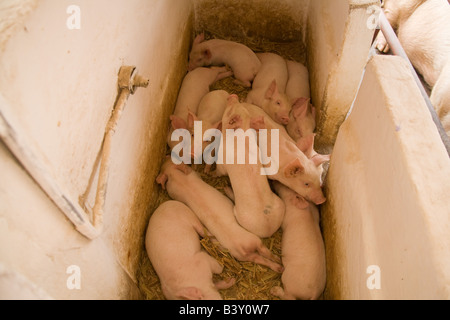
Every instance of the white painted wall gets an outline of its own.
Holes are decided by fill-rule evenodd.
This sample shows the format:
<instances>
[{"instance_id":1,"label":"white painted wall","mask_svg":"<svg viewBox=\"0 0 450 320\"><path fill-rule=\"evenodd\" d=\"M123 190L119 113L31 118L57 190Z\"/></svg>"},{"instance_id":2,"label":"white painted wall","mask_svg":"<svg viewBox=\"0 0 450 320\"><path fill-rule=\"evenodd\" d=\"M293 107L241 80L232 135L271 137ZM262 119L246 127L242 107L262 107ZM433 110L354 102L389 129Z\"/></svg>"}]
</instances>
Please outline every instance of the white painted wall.
<instances>
[{"instance_id":1,"label":"white painted wall","mask_svg":"<svg viewBox=\"0 0 450 320\"><path fill-rule=\"evenodd\" d=\"M310 3L307 23L308 27L307 32L308 65L310 74L312 101L318 109L318 115L317 144L321 147L333 147L339 128L350 108L358 89L369 51L375 28L369 28L374 18L374 11L381 3L377 0L315 0Z\"/></svg>"},{"instance_id":2,"label":"white painted wall","mask_svg":"<svg viewBox=\"0 0 450 320\"><path fill-rule=\"evenodd\" d=\"M322 212L325 240L327 249L328 279L326 294L328 299L450 299L450 204L449 200L450 176L450 160L430 115L405 61L398 57L375 56L370 62L352 113L341 127L335 146L327 179L327 202ZM377 274L380 281L380 288L369 289L366 283L376 284ZM370 265L379 267L379 273L367 272Z\"/></svg>"},{"instance_id":3,"label":"white painted wall","mask_svg":"<svg viewBox=\"0 0 450 320\"><path fill-rule=\"evenodd\" d=\"M75 201L85 192L117 94L117 75L121 65L136 65L141 74L152 79L148 89L140 89L130 98L114 136L111 169L106 200L104 233L99 239L89 241L75 231L72 225L23 170L2 145L0 152L0 161L2 176L0 183L0 262L5 269L17 272L57 299L76 298L129 298L138 296L134 282L137 265L142 248L143 231L149 214L150 201L154 195L153 182L157 173L158 161L164 151L161 136L165 127L160 120L169 115L175 89L177 90L187 55L191 26L192 2L184 0L116 0L76 1L40 0L31 12L20 20L0 53L0 93L6 102L2 106L13 117L23 133L39 151L43 163L52 170L59 184L66 189ZM82 291L66 289L66 268L72 264L80 265L82 273ZM69 30L65 23L71 15L66 12L70 4L80 7L81 29Z\"/></svg>"}]
</instances>

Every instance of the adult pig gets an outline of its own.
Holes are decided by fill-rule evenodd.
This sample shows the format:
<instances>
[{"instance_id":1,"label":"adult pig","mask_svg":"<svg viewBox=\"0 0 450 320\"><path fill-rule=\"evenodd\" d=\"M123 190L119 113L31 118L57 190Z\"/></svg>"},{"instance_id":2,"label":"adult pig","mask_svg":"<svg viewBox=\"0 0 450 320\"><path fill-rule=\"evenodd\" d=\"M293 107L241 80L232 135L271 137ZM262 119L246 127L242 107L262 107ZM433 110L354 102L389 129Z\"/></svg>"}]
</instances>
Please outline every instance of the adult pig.
<instances>
[{"instance_id":1,"label":"adult pig","mask_svg":"<svg viewBox=\"0 0 450 320\"><path fill-rule=\"evenodd\" d=\"M386 17L395 30L401 43L413 65L424 78L424 79L431 89L436 83L450 56L450 6L446 0L385 0L383 5ZM381 37L378 44L378 48L382 50L384 49L385 40Z\"/></svg>"},{"instance_id":2,"label":"adult pig","mask_svg":"<svg viewBox=\"0 0 450 320\"><path fill-rule=\"evenodd\" d=\"M199 235L205 236L205 229L194 213L185 205L176 201L169 201L164 203L153 213L147 229L145 245L150 260L160 280L163 293L166 298L170 300L186 299L191 300L221 300L222 298L217 289L225 289L234 284L234 278L227 282L223 281L213 284L213 274L221 274L223 267L217 261L201 249Z\"/></svg>"},{"instance_id":3,"label":"adult pig","mask_svg":"<svg viewBox=\"0 0 450 320\"><path fill-rule=\"evenodd\" d=\"M430 99L448 135L450 136L450 27L450 6L446 0L385 0L383 4L384 9L387 19L396 31L398 38L410 60L413 65L423 77L431 90L431 95ZM381 34L378 39L377 48L382 51L387 52L389 48L383 35Z\"/></svg>"},{"instance_id":4,"label":"adult pig","mask_svg":"<svg viewBox=\"0 0 450 320\"><path fill-rule=\"evenodd\" d=\"M246 87L251 87L251 84L261 65L260 61L252 50L246 46L236 42L218 39L214 39L206 41L203 33L195 38L189 58L189 70L193 70L198 67L216 65L228 65L233 71L237 83Z\"/></svg>"},{"instance_id":5,"label":"adult pig","mask_svg":"<svg viewBox=\"0 0 450 320\"><path fill-rule=\"evenodd\" d=\"M232 139L234 160L231 164L221 160L222 164L217 164L216 175L228 175L231 183L235 201L234 214L239 224L247 230L262 238L266 238L270 237L280 228L284 215L285 210L283 201L276 195L272 192L266 175L261 174L262 165L260 161L260 155L255 132L251 127L251 120L249 112L240 102L236 95L231 95L228 100L228 106L223 115L222 124L223 137L221 142L222 154L228 155L228 140ZM249 141L241 145L242 149L238 149L239 144L234 142L235 135L228 136L226 132L231 129L235 131L240 129L245 138L244 133L249 133ZM237 159L239 155L244 156L247 161L243 164L239 164ZM254 156L254 162L250 163L252 152ZM250 152L251 147L255 150Z\"/></svg>"},{"instance_id":6,"label":"adult pig","mask_svg":"<svg viewBox=\"0 0 450 320\"><path fill-rule=\"evenodd\" d=\"M232 202L215 188L204 182L198 174L185 165L175 165L169 157L163 165L157 180L168 192L170 197L186 204L197 216L203 224L224 248L228 250L232 256L241 261L248 261L257 263L268 267L277 272L281 272L283 269L279 263L280 259L272 254L268 248L264 246L260 238L241 227L237 222L234 213L234 207Z\"/></svg>"},{"instance_id":7,"label":"adult pig","mask_svg":"<svg viewBox=\"0 0 450 320\"><path fill-rule=\"evenodd\" d=\"M282 226L282 261L285 268L281 278L284 289L280 287L274 287L271 291L272 294L286 300L300 299L303 300L314 300L319 298L325 288L326 276L326 265L324 244L319 225L320 219L318 209L293 191L279 183L274 183L275 190L284 201L286 206L286 212Z\"/></svg>"},{"instance_id":8,"label":"adult pig","mask_svg":"<svg viewBox=\"0 0 450 320\"><path fill-rule=\"evenodd\" d=\"M259 106L274 120L278 123L283 125L287 125L289 121L289 116L292 106L285 93L288 79L288 71L285 59L278 55L273 53L258 53L257 55L260 60L262 65L253 82L252 89L247 95L246 102Z\"/></svg>"}]
</instances>

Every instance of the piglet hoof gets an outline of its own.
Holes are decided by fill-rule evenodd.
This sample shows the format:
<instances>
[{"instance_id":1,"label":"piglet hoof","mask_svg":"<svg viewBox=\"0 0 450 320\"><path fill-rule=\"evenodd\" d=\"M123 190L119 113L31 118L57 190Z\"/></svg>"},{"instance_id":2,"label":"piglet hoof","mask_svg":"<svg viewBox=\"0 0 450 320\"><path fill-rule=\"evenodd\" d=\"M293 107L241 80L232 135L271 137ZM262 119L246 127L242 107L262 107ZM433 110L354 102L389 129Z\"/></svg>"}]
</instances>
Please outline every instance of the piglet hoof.
<instances>
[{"instance_id":1,"label":"piglet hoof","mask_svg":"<svg viewBox=\"0 0 450 320\"><path fill-rule=\"evenodd\" d=\"M236 282L236 279L234 278L229 278L231 279L219 281L215 283L215 287L219 290L224 290L228 289L233 286Z\"/></svg>"},{"instance_id":2,"label":"piglet hoof","mask_svg":"<svg viewBox=\"0 0 450 320\"><path fill-rule=\"evenodd\" d=\"M233 82L234 84L242 86L246 88L250 88L252 87L252 83L249 81L244 81L236 79Z\"/></svg>"},{"instance_id":3,"label":"piglet hoof","mask_svg":"<svg viewBox=\"0 0 450 320\"><path fill-rule=\"evenodd\" d=\"M377 38L377 43L376 48L382 53L388 53L390 49L389 45L388 45L387 41L382 33L380 33Z\"/></svg>"},{"instance_id":4,"label":"piglet hoof","mask_svg":"<svg viewBox=\"0 0 450 320\"><path fill-rule=\"evenodd\" d=\"M282 288L278 286L276 287L271 288L270 293L270 294L279 298L282 299L283 295L284 297L284 292L283 288Z\"/></svg>"},{"instance_id":5,"label":"piglet hoof","mask_svg":"<svg viewBox=\"0 0 450 320\"><path fill-rule=\"evenodd\" d=\"M277 297L283 300L296 300L294 296L286 293L283 289L284 288L278 287L273 287L270 291L270 292L272 295Z\"/></svg>"}]
</instances>

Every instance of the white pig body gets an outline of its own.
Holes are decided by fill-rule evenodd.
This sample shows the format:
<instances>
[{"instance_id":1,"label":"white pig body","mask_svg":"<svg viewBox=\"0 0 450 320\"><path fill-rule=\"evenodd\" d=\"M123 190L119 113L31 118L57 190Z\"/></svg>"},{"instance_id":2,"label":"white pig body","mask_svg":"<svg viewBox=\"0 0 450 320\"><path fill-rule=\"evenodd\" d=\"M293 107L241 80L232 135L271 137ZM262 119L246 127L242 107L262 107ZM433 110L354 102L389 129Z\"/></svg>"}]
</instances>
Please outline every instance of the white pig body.
<instances>
[{"instance_id":1,"label":"white pig body","mask_svg":"<svg viewBox=\"0 0 450 320\"><path fill-rule=\"evenodd\" d=\"M260 69L253 82L252 89L247 95L246 102L259 106L274 120L278 123L283 125L287 125L289 121L289 115L292 106L288 98L285 93L288 79L288 71L285 59L276 54L270 53L258 53L257 55L262 64Z\"/></svg>"},{"instance_id":2,"label":"white pig body","mask_svg":"<svg viewBox=\"0 0 450 320\"><path fill-rule=\"evenodd\" d=\"M245 107L249 110L251 117L262 116L260 127L257 123L254 123L254 129L268 129L268 150L272 150L272 148L279 148L279 160L277 173L268 175L268 179L278 181L289 187L308 200L316 204L323 204L326 200L321 189L322 183L323 163L329 161L329 156L322 155L315 153L310 158L299 148L294 140L289 136L284 127L276 123L263 111L254 105L246 104ZM275 146L271 146L271 130L276 129L279 131L279 143ZM303 144L302 149L307 150L312 150L314 146L304 146ZM309 143L313 143L315 140L308 139Z\"/></svg>"},{"instance_id":3,"label":"white pig body","mask_svg":"<svg viewBox=\"0 0 450 320\"><path fill-rule=\"evenodd\" d=\"M286 94L289 100L292 104L299 98L311 98L310 92L309 75L308 69L302 64L298 62L290 60L287 60L286 63L288 71L288 79L286 87Z\"/></svg>"},{"instance_id":4,"label":"white pig body","mask_svg":"<svg viewBox=\"0 0 450 320\"><path fill-rule=\"evenodd\" d=\"M146 249L150 260L160 280L163 293L166 298L170 300L188 299L193 300L222 300L221 296L218 291L219 287L223 289L232 285L234 281L218 283L217 285L213 283L213 274L221 274L223 267L217 261L201 249L199 235L204 236L204 227L192 211L185 205L176 201L169 201L164 203L153 213L148 226L146 236Z\"/></svg>"},{"instance_id":5,"label":"white pig body","mask_svg":"<svg viewBox=\"0 0 450 320\"><path fill-rule=\"evenodd\" d=\"M309 74L308 69L302 64L298 62L290 60L286 61L289 75L286 90L286 94L292 106L289 122L286 127L287 130L290 136L296 141L300 140L301 138L313 133L316 126L316 114L315 107L311 105L310 100L311 94L310 96Z\"/></svg>"},{"instance_id":6,"label":"white pig body","mask_svg":"<svg viewBox=\"0 0 450 320\"><path fill-rule=\"evenodd\" d=\"M324 244L320 229L319 223L320 219L317 207L309 203L300 197L293 191L277 182L274 186L276 191L286 204L286 212L282 227L283 232L282 237L282 261L285 269L282 275L282 283L284 288L276 287L271 290L271 293L283 299L290 300L294 299L309 300L314 300L319 298L325 288L326 276L326 262Z\"/></svg>"},{"instance_id":7,"label":"white pig body","mask_svg":"<svg viewBox=\"0 0 450 320\"><path fill-rule=\"evenodd\" d=\"M448 136L450 137L450 59L449 59L433 89L430 99L437 113Z\"/></svg>"},{"instance_id":8,"label":"white pig body","mask_svg":"<svg viewBox=\"0 0 450 320\"><path fill-rule=\"evenodd\" d=\"M262 238L266 238L270 237L280 228L284 215L284 204L282 200L272 192L267 177L261 173L262 165L260 161L260 155L256 135L251 134L249 138L249 144L246 143L244 151L237 149L238 144L234 142L234 164L229 164L222 160L223 164L217 164L217 175L229 175L234 195L235 205L234 212L238 223L247 230ZM231 129L235 130L241 129L245 132L250 132L251 121L249 113L242 104L239 103L237 96L231 96L230 98L222 120L223 128L223 135L221 143L221 147L225 156L227 153L227 139L226 130ZM245 164L238 164L237 160L239 153L245 153L247 159ZM254 144L255 163L248 163L250 160L250 144Z\"/></svg>"},{"instance_id":9,"label":"white pig body","mask_svg":"<svg viewBox=\"0 0 450 320\"><path fill-rule=\"evenodd\" d=\"M198 67L214 65L218 66L223 65L228 65L233 71L237 83L238 83L246 87L251 87L251 84L260 68L261 63L255 54L251 49L244 45L236 42L218 39L204 41L204 35L200 34L194 41L193 47L190 54L189 63L189 70L193 70Z\"/></svg>"},{"instance_id":10,"label":"white pig body","mask_svg":"<svg viewBox=\"0 0 450 320\"><path fill-rule=\"evenodd\" d=\"M227 91L221 90L216 90L210 92L204 96L199 105L197 117L203 122L203 126L209 129L215 127L217 127L217 123L221 122L225 109L227 105L227 100L230 95Z\"/></svg>"},{"instance_id":11,"label":"white pig body","mask_svg":"<svg viewBox=\"0 0 450 320\"><path fill-rule=\"evenodd\" d=\"M260 238L241 227L237 222L233 213L234 207L230 199L223 195L218 190L204 182L199 175L188 167L183 165L179 166L174 165L169 157L163 165L161 172L156 181L168 190L170 197L186 204L197 216L203 224L224 248L229 250L230 254L240 261L251 261L268 267L277 272L282 272L282 266L274 261L280 261L263 244Z\"/></svg>"},{"instance_id":12,"label":"white pig body","mask_svg":"<svg viewBox=\"0 0 450 320\"><path fill-rule=\"evenodd\" d=\"M193 130L194 123L197 119L196 114L197 114L199 105L202 99L210 90L210 86L220 79L231 76L232 73L224 67L214 67L212 68L198 68L192 71L188 72L183 81L178 96L173 115L171 115L171 128L169 131L167 142L171 149L180 142L176 141L172 141L171 139L173 131L177 129L186 129L192 132ZM192 149L194 145L193 141L191 141Z\"/></svg>"},{"instance_id":13,"label":"white pig body","mask_svg":"<svg viewBox=\"0 0 450 320\"><path fill-rule=\"evenodd\" d=\"M423 77L428 86L432 91L430 99L448 135L450 134L450 100L449 96L450 88L450 7L447 0L385 0L383 5L387 19L396 31L398 37L410 60L413 65ZM381 34L378 40L377 48L382 51L387 52L388 48L385 38Z\"/></svg>"}]
</instances>

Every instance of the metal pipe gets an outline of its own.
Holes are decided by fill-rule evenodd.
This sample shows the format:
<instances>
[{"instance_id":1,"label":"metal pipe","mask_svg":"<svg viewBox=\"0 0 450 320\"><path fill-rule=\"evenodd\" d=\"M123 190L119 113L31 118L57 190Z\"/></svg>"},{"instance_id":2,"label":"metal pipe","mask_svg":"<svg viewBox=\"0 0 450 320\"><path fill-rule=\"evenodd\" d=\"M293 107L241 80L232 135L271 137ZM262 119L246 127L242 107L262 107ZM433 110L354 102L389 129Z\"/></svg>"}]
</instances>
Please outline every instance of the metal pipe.
<instances>
[{"instance_id":1,"label":"metal pipe","mask_svg":"<svg viewBox=\"0 0 450 320\"><path fill-rule=\"evenodd\" d=\"M403 58L406 60L411 70L414 79L420 91L431 114L433 121L437 128L440 135L442 141L446 149L449 156L450 156L450 140L446 132L443 127L441 122L421 81L417 74L415 69L409 59L399 40L396 35L392 27L386 17L383 10L380 11L379 22L380 28L385 38L391 49L394 54Z\"/></svg>"},{"instance_id":2,"label":"metal pipe","mask_svg":"<svg viewBox=\"0 0 450 320\"><path fill-rule=\"evenodd\" d=\"M149 81L136 74L138 73L135 66L123 66L119 72L119 79L118 83L120 92L116 102L111 116L106 127L102 150L100 167L95 202L93 210L93 224L96 230L101 233L103 226L103 221L104 207L111 159L112 139L121 116L126 105L127 100L130 94L134 94L137 87L148 87Z\"/></svg>"}]
</instances>

